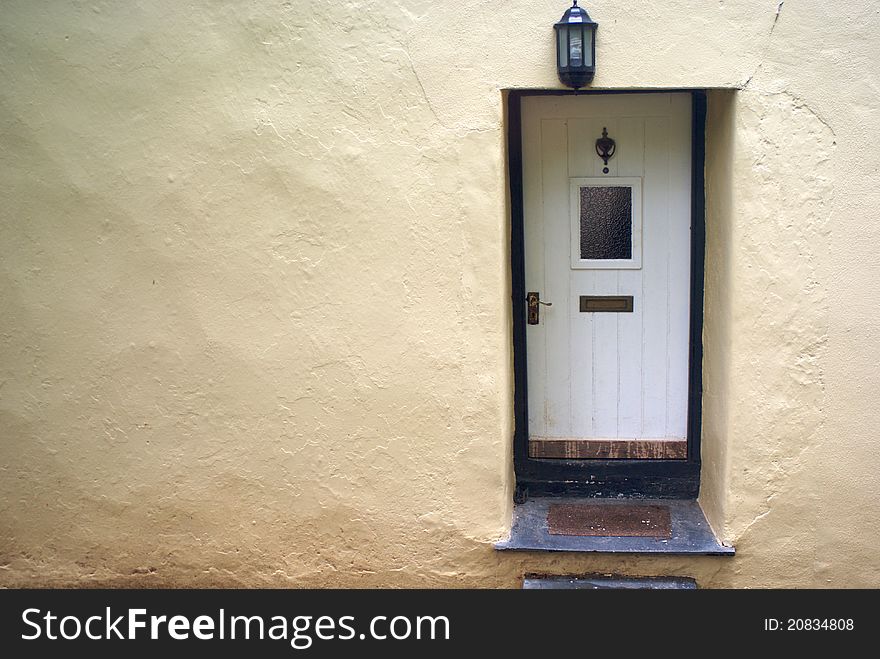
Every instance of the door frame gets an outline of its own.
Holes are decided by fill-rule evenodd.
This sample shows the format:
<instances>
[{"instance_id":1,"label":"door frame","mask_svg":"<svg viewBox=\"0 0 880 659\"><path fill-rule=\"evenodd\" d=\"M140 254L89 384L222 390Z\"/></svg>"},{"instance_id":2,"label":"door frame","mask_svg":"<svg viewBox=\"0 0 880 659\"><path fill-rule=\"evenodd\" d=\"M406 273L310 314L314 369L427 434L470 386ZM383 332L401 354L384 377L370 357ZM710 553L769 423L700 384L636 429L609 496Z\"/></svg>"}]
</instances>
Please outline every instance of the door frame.
<instances>
[{"instance_id":1,"label":"door frame","mask_svg":"<svg viewBox=\"0 0 880 659\"><path fill-rule=\"evenodd\" d=\"M530 495L571 495L605 497L695 498L699 492L701 423L702 419L702 344L705 244L705 131L707 98L705 90L685 89L655 89L645 90L510 90L507 99L507 143L511 222L510 248L512 291L512 326L514 377L514 466L516 479L515 500L521 503ZM687 458L683 460L594 460L541 459L529 457L528 406L526 344L526 302L521 100L524 96L626 94L690 93L692 101L690 294L688 368Z\"/></svg>"}]
</instances>

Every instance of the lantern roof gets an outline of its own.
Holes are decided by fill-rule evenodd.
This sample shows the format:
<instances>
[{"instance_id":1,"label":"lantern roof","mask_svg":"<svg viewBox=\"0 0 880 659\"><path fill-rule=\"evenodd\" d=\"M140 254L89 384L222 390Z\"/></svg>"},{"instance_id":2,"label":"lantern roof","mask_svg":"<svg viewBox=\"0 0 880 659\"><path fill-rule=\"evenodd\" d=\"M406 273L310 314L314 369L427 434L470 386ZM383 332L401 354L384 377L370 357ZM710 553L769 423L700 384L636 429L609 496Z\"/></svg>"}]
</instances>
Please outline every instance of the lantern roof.
<instances>
[{"instance_id":1,"label":"lantern roof","mask_svg":"<svg viewBox=\"0 0 880 659\"><path fill-rule=\"evenodd\" d=\"M595 21L592 20L586 10L578 6L577 1L579 0L573 0L573 5L565 11L557 26L561 26L573 24L591 24L596 25Z\"/></svg>"}]
</instances>

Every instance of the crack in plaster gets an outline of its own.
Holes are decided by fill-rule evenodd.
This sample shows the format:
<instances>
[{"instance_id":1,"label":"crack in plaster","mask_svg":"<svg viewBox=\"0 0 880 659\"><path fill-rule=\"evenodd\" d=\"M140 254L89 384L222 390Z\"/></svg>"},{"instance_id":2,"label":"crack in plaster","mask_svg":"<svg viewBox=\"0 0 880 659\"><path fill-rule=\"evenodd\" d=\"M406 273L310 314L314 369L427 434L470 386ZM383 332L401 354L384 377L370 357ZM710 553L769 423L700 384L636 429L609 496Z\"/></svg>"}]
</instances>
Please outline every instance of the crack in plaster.
<instances>
[{"instance_id":1,"label":"crack in plaster","mask_svg":"<svg viewBox=\"0 0 880 659\"><path fill-rule=\"evenodd\" d=\"M806 100L799 96L788 91L782 91L778 92L760 92L766 95L783 95L795 102L795 109L805 109L811 114L831 132L832 136L836 137L837 135L832 125L809 104ZM832 146L836 146L836 142L832 142Z\"/></svg>"},{"instance_id":2,"label":"crack in plaster","mask_svg":"<svg viewBox=\"0 0 880 659\"><path fill-rule=\"evenodd\" d=\"M400 42L401 51L406 57L410 68L415 78L421 92L421 94L436 122L446 130L451 130L440 118L429 97L424 87L423 83L411 57L409 50L406 44Z\"/></svg>"},{"instance_id":3,"label":"crack in plaster","mask_svg":"<svg viewBox=\"0 0 880 659\"><path fill-rule=\"evenodd\" d=\"M740 539L744 537L753 526L769 515L772 511L772 501L779 493L775 492L766 498L765 503L767 507L763 512L759 513L742 529L738 535Z\"/></svg>"},{"instance_id":4,"label":"crack in plaster","mask_svg":"<svg viewBox=\"0 0 880 659\"><path fill-rule=\"evenodd\" d=\"M766 42L764 47L758 64L746 81L739 87L744 90L751 82L754 77L762 67L771 45L773 35L780 17L784 2L784 0L778 3L772 24L768 33Z\"/></svg>"},{"instance_id":5,"label":"crack in plaster","mask_svg":"<svg viewBox=\"0 0 880 659\"><path fill-rule=\"evenodd\" d=\"M481 128L470 126L449 125L441 119L425 88L420 75L410 55L408 47L405 43L400 43L402 52L406 57L422 96L437 124L445 130L455 134L459 137L463 137L475 133L482 133L493 132L497 130L496 126Z\"/></svg>"}]
</instances>

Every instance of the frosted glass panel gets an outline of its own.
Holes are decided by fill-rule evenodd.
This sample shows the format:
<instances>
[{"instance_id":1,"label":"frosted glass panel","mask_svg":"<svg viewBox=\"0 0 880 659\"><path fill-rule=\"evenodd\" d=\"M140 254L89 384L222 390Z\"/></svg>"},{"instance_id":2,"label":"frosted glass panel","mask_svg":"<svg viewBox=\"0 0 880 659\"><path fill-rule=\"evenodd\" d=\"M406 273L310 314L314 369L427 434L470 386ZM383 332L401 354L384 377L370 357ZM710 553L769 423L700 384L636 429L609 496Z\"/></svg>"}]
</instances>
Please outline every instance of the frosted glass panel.
<instances>
[{"instance_id":1,"label":"frosted glass panel","mask_svg":"<svg viewBox=\"0 0 880 659\"><path fill-rule=\"evenodd\" d=\"M564 29L557 30L558 45L559 63L559 67L568 67L568 44L567 39L568 31Z\"/></svg>"},{"instance_id":2,"label":"frosted glass panel","mask_svg":"<svg viewBox=\"0 0 880 659\"><path fill-rule=\"evenodd\" d=\"M580 258L592 260L603 259L632 259L632 188L623 186L605 187L580 187Z\"/></svg>"},{"instance_id":3,"label":"frosted glass panel","mask_svg":"<svg viewBox=\"0 0 880 659\"><path fill-rule=\"evenodd\" d=\"M589 29L584 29L584 64L587 66L593 66L593 32Z\"/></svg>"}]
</instances>

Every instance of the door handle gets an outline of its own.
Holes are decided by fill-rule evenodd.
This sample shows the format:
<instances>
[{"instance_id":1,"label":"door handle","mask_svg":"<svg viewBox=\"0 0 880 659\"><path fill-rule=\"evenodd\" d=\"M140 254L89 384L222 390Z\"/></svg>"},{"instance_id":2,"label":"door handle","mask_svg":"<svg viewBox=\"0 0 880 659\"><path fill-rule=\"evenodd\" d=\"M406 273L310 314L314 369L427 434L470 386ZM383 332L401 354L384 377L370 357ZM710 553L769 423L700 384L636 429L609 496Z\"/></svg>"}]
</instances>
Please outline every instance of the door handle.
<instances>
[{"instance_id":1,"label":"door handle","mask_svg":"<svg viewBox=\"0 0 880 659\"><path fill-rule=\"evenodd\" d=\"M527 324L532 325L539 325L539 313L540 305L548 306L552 306L552 302L545 302L540 300L539 292L528 292L526 297L528 314L527 317Z\"/></svg>"}]
</instances>

